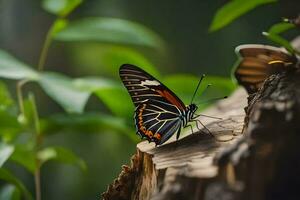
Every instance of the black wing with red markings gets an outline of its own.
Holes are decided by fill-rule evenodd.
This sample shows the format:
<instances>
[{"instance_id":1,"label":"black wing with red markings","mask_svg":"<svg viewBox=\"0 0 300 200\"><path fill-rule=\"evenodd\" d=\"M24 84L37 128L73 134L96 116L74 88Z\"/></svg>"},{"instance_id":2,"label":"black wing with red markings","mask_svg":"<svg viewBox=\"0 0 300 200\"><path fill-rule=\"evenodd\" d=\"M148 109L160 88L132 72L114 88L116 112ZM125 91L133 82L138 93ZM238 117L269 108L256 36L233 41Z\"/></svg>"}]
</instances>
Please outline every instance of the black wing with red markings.
<instances>
[{"instance_id":1,"label":"black wing with red markings","mask_svg":"<svg viewBox=\"0 0 300 200\"><path fill-rule=\"evenodd\" d=\"M151 141L155 142L157 144L161 144L171 137L175 132L180 130L182 123L181 116L182 118L182 113L186 112L186 107L180 99L169 89L159 81L143 70L133 65L125 64L120 67L119 73L124 85L128 91L136 108L134 117L137 130L137 133L142 137L144 137Z\"/></svg>"},{"instance_id":2,"label":"black wing with red markings","mask_svg":"<svg viewBox=\"0 0 300 200\"><path fill-rule=\"evenodd\" d=\"M142 102L146 100L157 100L166 102L177 106L180 110L185 110L185 106L183 102L169 89L159 81L149 74L143 70L133 65L125 64L120 67L119 73L122 81L124 85L127 89L131 97L133 102L136 107Z\"/></svg>"},{"instance_id":3,"label":"black wing with red markings","mask_svg":"<svg viewBox=\"0 0 300 200\"><path fill-rule=\"evenodd\" d=\"M239 83L244 86L249 93L256 92L261 86L265 79L271 75L295 68L297 61L296 57L283 50L279 48L265 45L260 45L251 44L247 45L241 45L236 48L236 52L240 59L238 63L234 73L235 77Z\"/></svg>"}]
</instances>

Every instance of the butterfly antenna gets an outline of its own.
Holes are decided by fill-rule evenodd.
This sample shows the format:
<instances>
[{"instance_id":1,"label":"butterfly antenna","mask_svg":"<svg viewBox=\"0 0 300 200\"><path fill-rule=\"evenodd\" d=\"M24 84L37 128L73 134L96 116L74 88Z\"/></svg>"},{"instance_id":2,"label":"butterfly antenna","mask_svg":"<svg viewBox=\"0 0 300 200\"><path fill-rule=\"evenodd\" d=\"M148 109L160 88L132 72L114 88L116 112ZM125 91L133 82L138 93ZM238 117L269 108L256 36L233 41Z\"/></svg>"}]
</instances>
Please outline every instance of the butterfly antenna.
<instances>
[{"instance_id":1,"label":"butterfly antenna","mask_svg":"<svg viewBox=\"0 0 300 200\"><path fill-rule=\"evenodd\" d=\"M202 74L202 75L195 90L191 100L191 105L196 95L198 89L202 81L205 76L205 74Z\"/></svg>"},{"instance_id":2,"label":"butterfly antenna","mask_svg":"<svg viewBox=\"0 0 300 200\"><path fill-rule=\"evenodd\" d=\"M225 99L229 96L223 96L225 97L214 98L210 99L197 103L197 105L200 104L208 103L219 100L224 99Z\"/></svg>"}]
</instances>

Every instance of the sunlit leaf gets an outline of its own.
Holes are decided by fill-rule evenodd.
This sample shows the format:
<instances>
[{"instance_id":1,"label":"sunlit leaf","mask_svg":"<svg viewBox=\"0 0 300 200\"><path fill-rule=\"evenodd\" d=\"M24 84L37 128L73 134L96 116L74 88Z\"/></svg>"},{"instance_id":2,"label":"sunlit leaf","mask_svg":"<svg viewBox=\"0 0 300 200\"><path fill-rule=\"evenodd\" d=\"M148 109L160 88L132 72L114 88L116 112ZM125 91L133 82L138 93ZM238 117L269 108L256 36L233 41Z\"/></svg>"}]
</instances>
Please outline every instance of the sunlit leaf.
<instances>
[{"instance_id":1,"label":"sunlit leaf","mask_svg":"<svg viewBox=\"0 0 300 200\"><path fill-rule=\"evenodd\" d=\"M125 89L126 88L119 88L105 89L98 91L93 92L100 98L100 99L115 115L120 116L126 117L128 118L133 115L134 107L129 95Z\"/></svg>"},{"instance_id":2,"label":"sunlit leaf","mask_svg":"<svg viewBox=\"0 0 300 200\"><path fill-rule=\"evenodd\" d=\"M14 150L14 146L8 144L2 143L0 143L0 169L3 165L8 159L12 154Z\"/></svg>"},{"instance_id":3,"label":"sunlit leaf","mask_svg":"<svg viewBox=\"0 0 300 200\"><path fill-rule=\"evenodd\" d=\"M77 87L75 85L71 79L67 77L57 73L53 73L47 72L49 73L43 73L38 81L38 82L46 93L54 100L60 105L68 112L82 113L80 112L82 112L87 101L91 93L81 90Z\"/></svg>"},{"instance_id":4,"label":"sunlit leaf","mask_svg":"<svg viewBox=\"0 0 300 200\"><path fill-rule=\"evenodd\" d=\"M99 53L101 60L102 65L118 76L119 69L122 64L132 64L138 66L157 78L159 78L160 75L158 71L148 59L147 59L141 54L129 48L123 47L112 46L102 49Z\"/></svg>"},{"instance_id":5,"label":"sunlit leaf","mask_svg":"<svg viewBox=\"0 0 300 200\"><path fill-rule=\"evenodd\" d=\"M27 170L33 174L36 168L36 162L34 153L33 149L27 146L23 145L17 145L19 146L15 146L15 150L10 158L10 160L22 166L27 169Z\"/></svg>"},{"instance_id":6,"label":"sunlit leaf","mask_svg":"<svg viewBox=\"0 0 300 200\"><path fill-rule=\"evenodd\" d=\"M19 61L14 57L8 53L3 50L0 49L0 77L11 79L27 79L34 80L38 78L38 76L37 72L36 72L27 65Z\"/></svg>"},{"instance_id":7,"label":"sunlit leaf","mask_svg":"<svg viewBox=\"0 0 300 200\"><path fill-rule=\"evenodd\" d=\"M74 165L77 165L80 169L85 170L87 169L85 162L71 151L71 150L61 147L48 147L43 149L38 152L38 157L40 160L42 164L43 164L48 161L52 160L57 161L63 163Z\"/></svg>"},{"instance_id":8,"label":"sunlit leaf","mask_svg":"<svg viewBox=\"0 0 300 200\"><path fill-rule=\"evenodd\" d=\"M289 30L295 28L295 25L290 23L284 22L280 23L278 23L273 25L268 31L269 33L274 34L280 34Z\"/></svg>"},{"instance_id":9,"label":"sunlit leaf","mask_svg":"<svg viewBox=\"0 0 300 200\"><path fill-rule=\"evenodd\" d=\"M154 32L146 27L140 24L122 19L98 17L90 18L81 19L76 21L70 22L68 26L56 34L54 38L61 41L95 41L108 43L125 44L136 45L154 48L159 49L163 49L163 43L159 36Z\"/></svg>"},{"instance_id":10,"label":"sunlit leaf","mask_svg":"<svg viewBox=\"0 0 300 200\"><path fill-rule=\"evenodd\" d=\"M275 0L246 0L248 1L242 0L231 0L218 10L214 17L209 29L211 31L216 31L224 27L242 15L245 14L250 11L257 7L262 5L272 3L277 1Z\"/></svg>"},{"instance_id":11,"label":"sunlit leaf","mask_svg":"<svg viewBox=\"0 0 300 200\"><path fill-rule=\"evenodd\" d=\"M0 193L0 199L3 200L19 200L21 199L21 195L19 190L16 186L11 184L6 184L8 185L5 185L1 188Z\"/></svg>"},{"instance_id":12,"label":"sunlit leaf","mask_svg":"<svg viewBox=\"0 0 300 200\"><path fill-rule=\"evenodd\" d=\"M42 7L47 11L53 14L55 14L61 16L65 16L72 12L73 10L83 2L83 0L43 0L42 3Z\"/></svg>"},{"instance_id":13,"label":"sunlit leaf","mask_svg":"<svg viewBox=\"0 0 300 200\"><path fill-rule=\"evenodd\" d=\"M73 80L74 85L79 88L83 90L83 91L87 91L92 92L103 89L107 89L119 87L119 84L114 81L111 79L96 77L85 77L81 78L78 78Z\"/></svg>"},{"instance_id":14,"label":"sunlit leaf","mask_svg":"<svg viewBox=\"0 0 300 200\"><path fill-rule=\"evenodd\" d=\"M266 32L263 32L263 35L267 37L270 41L274 42L280 46L282 46L288 51L291 53L294 53L295 51L295 49L291 46L290 42L279 35Z\"/></svg>"},{"instance_id":15,"label":"sunlit leaf","mask_svg":"<svg viewBox=\"0 0 300 200\"><path fill-rule=\"evenodd\" d=\"M84 43L76 44L72 45L72 56L69 56L75 64L76 62L76 67L78 67L78 71L83 73L92 71L111 76L118 77L119 71L119 67L123 64L131 64L136 65L142 68L154 76L159 78L159 72L148 59L139 52L129 47L107 44L102 44L87 42L89 43Z\"/></svg>"},{"instance_id":16,"label":"sunlit leaf","mask_svg":"<svg viewBox=\"0 0 300 200\"><path fill-rule=\"evenodd\" d=\"M229 78L220 77L206 76L203 80L198 91L193 103L197 103L204 102L209 99L227 96L235 89L235 86ZM187 75L181 74L179 75L172 75L168 76L163 79L163 83L173 91L177 95L182 99L185 104L190 104L192 96L195 90L200 78L192 75ZM206 90L207 84L212 84L209 89ZM201 105L200 110L206 106L210 104L204 104L206 105ZM206 91L203 93L205 89ZM214 102L209 102L212 103Z\"/></svg>"},{"instance_id":17,"label":"sunlit leaf","mask_svg":"<svg viewBox=\"0 0 300 200\"><path fill-rule=\"evenodd\" d=\"M21 192L24 197L24 199L29 200L33 200L33 198L31 194L26 188L20 180L16 177L9 171L3 168L0 168L0 179L8 182L16 186Z\"/></svg>"}]
</instances>

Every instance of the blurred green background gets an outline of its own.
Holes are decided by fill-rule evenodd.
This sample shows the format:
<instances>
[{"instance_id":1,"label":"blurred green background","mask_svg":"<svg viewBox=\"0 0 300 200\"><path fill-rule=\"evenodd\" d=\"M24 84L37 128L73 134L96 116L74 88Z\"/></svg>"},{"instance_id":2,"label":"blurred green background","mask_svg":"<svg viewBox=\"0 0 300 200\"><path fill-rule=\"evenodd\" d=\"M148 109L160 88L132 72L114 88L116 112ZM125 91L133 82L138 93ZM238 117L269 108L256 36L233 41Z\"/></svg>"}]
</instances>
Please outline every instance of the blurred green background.
<instances>
[{"instance_id":1,"label":"blurred green background","mask_svg":"<svg viewBox=\"0 0 300 200\"><path fill-rule=\"evenodd\" d=\"M260 32L266 31L274 24L280 22L282 17L296 17L299 13L300 2L296 0L286 0L261 6L241 17L219 31L209 33L209 28L217 10L230 1L212 0L199 1L195 0L184 1L92 0L85 0L68 14L54 10L61 4L50 0L41 1L33 0L22 1L12 0L0 0L0 48L5 51L0 53L0 74L3 78L1 85L0 104L0 123L2 142L0 149L5 149L6 155L13 155L3 166L16 176L34 196L35 188L33 175L35 168L27 167L33 165L37 155L43 155L37 158L51 161L41 168L41 187L42 199L48 200L53 199L99 199L101 194L119 173L123 164L128 164L135 151L135 146L139 139L134 133L132 117L134 109L127 94L118 77L118 69L121 64L126 63L136 64L150 72L172 89L188 104L201 73L209 75L204 86L208 83L216 84L204 98L228 95L235 87L230 78L232 67L236 59L234 48L238 45L248 43L269 43ZM52 32L53 36L44 67L45 73L20 71L20 64L16 59L36 70L47 33L56 19L62 27ZM16 182L9 179L10 185L5 180L0 183L0 199L17 199L20 188ZM23 88L26 122L22 121L17 101L16 80L30 80ZM36 105L39 117L39 130L42 134L42 142L32 144L35 130L34 109L32 105ZM55 157L47 147L58 146L71 150L63 153L55 148ZM285 36L291 40L294 32L289 32ZM59 73L72 79L49 73L49 71ZM5 68L8 64L12 67L16 66L16 71ZM34 102L32 96L28 101L28 93L34 94ZM51 160L61 161L68 164L59 164ZM0 178L7 180L6 176L1 174ZM6 93L5 87L7 87L10 95ZM6 52L15 57L6 56ZM66 19L70 22L65 27ZM25 151L20 149L29 147Z\"/></svg>"}]
</instances>

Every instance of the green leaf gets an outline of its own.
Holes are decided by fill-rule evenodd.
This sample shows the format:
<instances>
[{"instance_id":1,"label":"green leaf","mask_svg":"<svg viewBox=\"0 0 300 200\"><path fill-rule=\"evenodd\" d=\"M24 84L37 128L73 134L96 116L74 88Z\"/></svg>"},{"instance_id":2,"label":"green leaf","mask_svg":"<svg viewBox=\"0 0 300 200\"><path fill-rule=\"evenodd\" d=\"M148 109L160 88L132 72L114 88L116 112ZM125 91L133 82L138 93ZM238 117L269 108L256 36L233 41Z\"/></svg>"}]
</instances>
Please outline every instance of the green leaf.
<instances>
[{"instance_id":1,"label":"green leaf","mask_svg":"<svg viewBox=\"0 0 300 200\"><path fill-rule=\"evenodd\" d=\"M0 199L3 200L19 200L21 199L21 195L19 190L18 189L15 185L7 184L9 185L5 185L1 188L0 193Z\"/></svg>"},{"instance_id":2,"label":"green leaf","mask_svg":"<svg viewBox=\"0 0 300 200\"><path fill-rule=\"evenodd\" d=\"M131 48L122 46L112 45L107 44L87 43L82 43L78 44L72 45L72 53L71 58L73 63L76 63L76 68L77 66L80 73L88 73L92 71L101 74L105 74L119 78L119 67L123 64L127 63L139 66L151 74L156 77L160 76L158 71L148 59L139 52Z\"/></svg>"},{"instance_id":3,"label":"green leaf","mask_svg":"<svg viewBox=\"0 0 300 200\"><path fill-rule=\"evenodd\" d=\"M12 99L10 94L6 86L3 82L0 82L0 110L8 110L6 109L10 108L14 106L14 100Z\"/></svg>"},{"instance_id":4,"label":"green leaf","mask_svg":"<svg viewBox=\"0 0 300 200\"><path fill-rule=\"evenodd\" d=\"M59 32L67 26L68 22L68 20L64 19L59 19L55 20L55 21L51 27L51 30L50 31L52 36Z\"/></svg>"},{"instance_id":5,"label":"green leaf","mask_svg":"<svg viewBox=\"0 0 300 200\"><path fill-rule=\"evenodd\" d=\"M87 169L85 162L71 151L71 150L61 147L48 147L44 149L39 151L38 153L38 157L40 160L42 164L44 164L48 161L52 160L64 163L73 165L77 165L80 169L85 170Z\"/></svg>"},{"instance_id":6,"label":"green leaf","mask_svg":"<svg viewBox=\"0 0 300 200\"><path fill-rule=\"evenodd\" d=\"M138 52L127 47L111 46L107 47L100 50L98 56L100 56L102 66L105 67L110 70L111 74L114 74L118 76L120 66L124 64L132 64L138 66L146 71L155 77L158 78L160 77L160 73L158 71L150 61L141 54Z\"/></svg>"},{"instance_id":7,"label":"green leaf","mask_svg":"<svg viewBox=\"0 0 300 200\"><path fill-rule=\"evenodd\" d=\"M68 112L72 113L79 113L83 112L83 110L88 99L90 95L90 93L82 90L75 85L73 81L69 78L63 75L57 73L53 73L47 72L49 73L43 73L38 81L38 82L46 93L54 100L60 105Z\"/></svg>"},{"instance_id":8,"label":"green leaf","mask_svg":"<svg viewBox=\"0 0 300 200\"><path fill-rule=\"evenodd\" d=\"M257 7L262 5L272 3L277 1L275 0L246 0L248 1L242 0L231 0L218 10L214 17L209 29L211 32L216 31L224 27L229 24L236 19L246 13L252 10Z\"/></svg>"},{"instance_id":9,"label":"green leaf","mask_svg":"<svg viewBox=\"0 0 300 200\"><path fill-rule=\"evenodd\" d=\"M8 159L12 154L14 150L14 146L8 144L2 143L0 143L0 169L3 165Z\"/></svg>"},{"instance_id":10,"label":"green leaf","mask_svg":"<svg viewBox=\"0 0 300 200\"><path fill-rule=\"evenodd\" d=\"M235 89L235 85L232 83L231 79L222 77L207 76L203 80L195 98L194 103L204 102L205 101L213 98L227 96ZM176 75L172 75L168 76L163 79L163 83L173 91L181 99L182 99L185 104L190 104L191 99L195 89L198 83L200 78L192 75L182 74L178 74ZM212 84L212 86L203 93L208 84ZM204 104L206 105L201 105L200 109L203 109L210 104Z\"/></svg>"},{"instance_id":11,"label":"green leaf","mask_svg":"<svg viewBox=\"0 0 300 200\"><path fill-rule=\"evenodd\" d=\"M105 89L93 92L101 99L101 100L111 111L115 115L129 118L133 116L134 107L129 95L125 88L119 88Z\"/></svg>"},{"instance_id":12,"label":"green leaf","mask_svg":"<svg viewBox=\"0 0 300 200\"><path fill-rule=\"evenodd\" d=\"M86 133L102 133L106 131L115 131L126 135L134 141L136 141L136 135L132 134L133 130L128 127L123 117L119 117L98 113L85 113L82 115L73 115L57 114L41 120L41 127L43 134L67 133L81 133L79 134ZM130 118L132 119L132 115Z\"/></svg>"},{"instance_id":13,"label":"green leaf","mask_svg":"<svg viewBox=\"0 0 300 200\"><path fill-rule=\"evenodd\" d=\"M34 80L38 78L38 75L36 71L35 71L25 64L19 61L11 55L3 50L0 49L0 77L11 79L25 79Z\"/></svg>"},{"instance_id":14,"label":"green leaf","mask_svg":"<svg viewBox=\"0 0 300 200\"><path fill-rule=\"evenodd\" d=\"M269 40L274 42L278 44L279 46L283 46L287 51L293 54L295 51L295 49L291 46L290 42L279 35L266 32L263 32L263 35L269 39Z\"/></svg>"},{"instance_id":15,"label":"green leaf","mask_svg":"<svg viewBox=\"0 0 300 200\"><path fill-rule=\"evenodd\" d=\"M54 36L55 40L66 41L92 41L130 45L135 45L149 47L159 49L163 49L163 43L159 36L154 32L146 27L140 24L133 22L121 19L113 18L95 17L93 18L87 18L78 20L70 23L67 27L63 29Z\"/></svg>"},{"instance_id":16,"label":"green leaf","mask_svg":"<svg viewBox=\"0 0 300 200\"><path fill-rule=\"evenodd\" d=\"M78 78L73 80L74 85L84 91L92 92L104 89L116 88L120 87L120 85L111 79L96 77L86 77L82 78Z\"/></svg>"},{"instance_id":17,"label":"green leaf","mask_svg":"<svg viewBox=\"0 0 300 200\"><path fill-rule=\"evenodd\" d=\"M90 77L86 77L86 78L75 79L74 84L79 88L85 91L92 92L97 96L98 96L101 101L115 114L119 116L126 116L126 117L132 114L133 106L129 95L125 89L120 83L118 85L116 82L109 79L99 78Z\"/></svg>"},{"instance_id":18,"label":"green leaf","mask_svg":"<svg viewBox=\"0 0 300 200\"><path fill-rule=\"evenodd\" d=\"M268 31L269 33L274 34L280 34L296 27L294 24L289 23L285 22L281 22L281 23L274 24Z\"/></svg>"},{"instance_id":19,"label":"green leaf","mask_svg":"<svg viewBox=\"0 0 300 200\"><path fill-rule=\"evenodd\" d=\"M33 200L33 198L31 194L26 188L20 180L16 177L9 171L3 168L0 168L0 179L6 181L15 185L21 192L26 200Z\"/></svg>"},{"instance_id":20,"label":"green leaf","mask_svg":"<svg viewBox=\"0 0 300 200\"><path fill-rule=\"evenodd\" d=\"M43 0L42 3L42 7L47 11L53 14L55 14L59 16L64 17L68 15L70 13L84 1L82 0Z\"/></svg>"},{"instance_id":21,"label":"green leaf","mask_svg":"<svg viewBox=\"0 0 300 200\"><path fill-rule=\"evenodd\" d=\"M17 145L16 147L15 145L15 150L10 158L10 160L22 166L27 169L27 170L33 174L34 174L36 168L36 164L35 155L33 150L31 147L23 145Z\"/></svg>"},{"instance_id":22,"label":"green leaf","mask_svg":"<svg viewBox=\"0 0 300 200\"><path fill-rule=\"evenodd\" d=\"M9 142L16 138L16 137L20 132L22 129L22 128L17 119L17 116L6 111L1 111L0 109L0 133L2 141L7 142Z\"/></svg>"}]
</instances>

